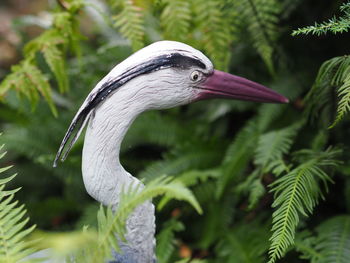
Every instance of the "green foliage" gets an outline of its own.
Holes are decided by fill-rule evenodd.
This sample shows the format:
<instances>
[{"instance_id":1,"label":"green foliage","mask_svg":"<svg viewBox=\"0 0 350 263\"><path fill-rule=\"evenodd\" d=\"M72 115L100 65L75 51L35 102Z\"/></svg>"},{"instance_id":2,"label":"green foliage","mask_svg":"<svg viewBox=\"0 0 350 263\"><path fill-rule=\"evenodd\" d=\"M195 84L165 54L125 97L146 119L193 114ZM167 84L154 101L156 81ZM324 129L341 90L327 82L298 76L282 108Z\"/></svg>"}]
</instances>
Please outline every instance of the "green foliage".
<instances>
[{"instance_id":1,"label":"green foliage","mask_svg":"<svg viewBox=\"0 0 350 263\"><path fill-rule=\"evenodd\" d=\"M30 219L25 216L26 212L24 205L18 206L18 201L14 201L14 194L21 189L18 188L13 190L5 190L5 185L15 178L16 174L9 177L0 179L0 251L0 262L4 263L27 262L34 262L26 258L36 250L32 248L34 243L35 242L24 240L34 229L35 225L27 228L26 225ZM0 169L0 173L3 173L13 166L8 166ZM1 160L7 152L3 152L0 157ZM1 149L4 148L2 144Z\"/></svg>"},{"instance_id":2,"label":"green foliage","mask_svg":"<svg viewBox=\"0 0 350 263\"><path fill-rule=\"evenodd\" d=\"M286 128L279 130L275 130L262 135L259 137L258 146L255 151L255 163L263 168L266 168L267 164L271 163L272 161L281 159L283 155L289 152L295 137L297 133L301 126L299 122Z\"/></svg>"},{"instance_id":3,"label":"green foliage","mask_svg":"<svg viewBox=\"0 0 350 263\"><path fill-rule=\"evenodd\" d=\"M299 251L302 253L303 258L309 259L311 263L320 263L333 262L342 263L349 262L350 258L349 252L350 244L350 217L346 215L342 216L337 216L329 219L321 223L316 229L317 234L315 236L307 235L304 237L300 238L298 243L296 243L297 249Z\"/></svg>"},{"instance_id":4,"label":"green foliage","mask_svg":"<svg viewBox=\"0 0 350 263\"><path fill-rule=\"evenodd\" d=\"M185 227L184 227L183 223L182 223L174 218L173 218L166 222L165 222L161 232L157 235L157 250L156 248L157 259L159 263L163 263L170 262L170 259L175 249L176 242L174 232L176 232L183 231Z\"/></svg>"},{"instance_id":5,"label":"green foliage","mask_svg":"<svg viewBox=\"0 0 350 263\"><path fill-rule=\"evenodd\" d=\"M298 152L298 157L302 158L303 162L283 176L278 179L270 185L275 198L272 207L277 208L273 214L273 221L271 243L269 252L270 258L269 262L274 263L276 259L281 258L288 247L293 244L296 228L299 222L300 215L307 216L312 213L313 209L318 202L319 198L323 197L321 185L324 185L327 190L327 183L332 182L330 176L323 170L328 167L337 165L336 157L339 153L339 150L329 150L316 154L306 150Z\"/></svg>"},{"instance_id":6,"label":"green foliage","mask_svg":"<svg viewBox=\"0 0 350 263\"><path fill-rule=\"evenodd\" d=\"M216 67L220 69L224 69L227 67L230 57L228 46L230 45L232 37L230 33L230 25L228 24L229 20L224 19L225 15L224 9L224 5L222 1L215 0L211 1L200 1L193 1L194 13L196 19L195 22L197 23L199 32L203 32L200 39L200 47L203 47L207 54L213 61Z\"/></svg>"},{"instance_id":7,"label":"green foliage","mask_svg":"<svg viewBox=\"0 0 350 263\"><path fill-rule=\"evenodd\" d=\"M160 17L160 22L163 28L164 39L175 39L179 41L186 41L186 37L188 34L190 29L191 13L190 5L189 1L182 0L178 1L165 0L161 1L165 4L165 6Z\"/></svg>"},{"instance_id":8,"label":"green foliage","mask_svg":"<svg viewBox=\"0 0 350 263\"><path fill-rule=\"evenodd\" d=\"M260 263L265 262L264 254L268 248L268 243L263 241L267 239L269 233L267 224L260 224L258 228L256 224L257 221L253 223L245 222L240 225L238 225L232 230L230 232L225 234L224 238L220 241L216 248L219 252L219 256L222 261L220 262L235 263Z\"/></svg>"},{"instance_id":9,"label":"green foliage","mask_svg":"<svg viewBox=\"0 0 350 263\"><path fill-rule=\"evenodd\" d=\"M235 7L241 15L244 20L248 30L251 38L253 42L254 46L265 63L271 73L274 73L274 65L273 60L274 44L278 36L277 24L278 22L278 16L280 12L280 5L278 1L272 0L242 0L238 1L233 1Z\"/></svg>"},{"instance_id":10,"label":"green foliage","mask_svg":"<svg viewBox=\"0 0 350 263\"><path fill-rule=\"evenodd\" d=\"M53 24L40 35L25 45L24 58L1 83L0 94L7 97L7 104L0 107L1 126L5 133L0 139L6 143L10 153L6 161L13 163L24 177L18 177L10 184L23 185L27 192L21 191L15 196L26 202L31 218L40 228L58 231L54 234L38 234L41 239L40 248L52 248L51 258L71 262L73 254L77 262L103 262L111 256L111 247L119 249L115 233L123 238L126 217L139 204L156 195L165 195L153 200L157 208L157 257L160 262L203 262L207 263L230 262L261 262L281 260L290 263L300 262L296 253L306 262L348 262L348 250L349 174L348 151L337 153L336 147L347 150L349 133L348 122L344 117L349 110L349 57L341 55L343 45L340 38L328 40L290 38L290 25L309 23L309 18L326 13L320 7L327 6L330 10L338 4L331 1L313 8L304 0L235 0L215 1L193 0L126 1L122 0L98 1L102 8L92 7L96 12L92 15L76 0L60 0L61 7L54 5ZM181 108L157 112L148 112L138 117L122 144L121 161L126 169L146 182L145 189L126 189L120 209L114 213L108 208L97 209L97 204L87 197L80 175L82 138L75 146L69 159L56 169L52 169L52 161L60 140L72 116L95 83L114 65L129 55L131 50L163 38L182 41L199 49L211 58L216 68L228 69L279 91L290 99L290 105L264 105L235 101L203 101ZM37 111L32 112L12 94L28 97ZM57 105L60 112L59 119L54 119L40 98L47 100L53 111ZM340 100L334 124L344 119L342 129L333 125L331 131L326 128L334 119L337 100L336 93ZM311 91L309 86L323 58L328 59L321 67ZM343 16L334 22L346 19L349 4L343 4ZM326 203L317 207L317 216L311 214L322 197ZM55 84L64 95L60 95L50 87ZM197 214L188 203L203 211L202 215ZM344 159L345 163L336 169L337 159ZM173 197L185 199L187 203L172 201ZM90 37L81 42L80 31ZM120 36L128 39L131 47L121 40ZM273 232L269 242L271 219ZM331 190L324 196L328 186Z\"/></svg>"},{"instance_id":11,"label":"green foliage","mask_svg":"<svg viewBox=\"0 0 350 263\"><path fill-rule=\"evenodd\" d=\"M309 108L311 112L317 112L325 105L329 107L331 88L335 86L339 99L336 117L330 127L332 128L339 123L350 110L350 88L349 60L348 56L342 56L338 57L335 57L323 63L320 68L314 84L308 96L309 100L311 104ZM315 23L315 25L302 28L293 31L292 35L310 34L321 35L330 32L335 34L346 32L350 29L350 2L342 3L340 9L344 15L339 18L333 18L326 22L320 23L322 24Z\"/></svg>"},{"instance_id":12,"label":"green foliage","mask_svg":"<svg viewBox=\"0 0 350 263\"><path fill-rule=\"evenodd\" d=\"M36 105L39 100L39 96L38 92L46 99L50 107L53 114L57 116L57 111L52 99L51 91L50 86L47 79L43 73L34 65L28 60L25 60L20 64L12 67L12 74L8 75L3 81L0 88L0 93L2 97L7 94L10 89L15 89L18 94L26 96L30 101L32 105Z\"/></svg>"},{"instance_id":13,"label":"green foliage","mask_svg":"<svg viewBox=\"0 0 350 263\"><path fill-rule=\"evenodd\" d=\"M332 91L332 87L337 87L337 92L340 99L338 105L336 118L331 126L332 127L339 123L350 110L350 95L349 86L350 80L349 76L350 68L350 60L348 56L343 56L339 57L335 57L331 59L324 62L320 68L313 86L308 95L306 99L309 103L308 110L310 116L317 117L321 111L325 111L330 106L331 102Z\"/></svg>"},{"instance_id":14,"label":"green foliage","mask_svg":"<svg viewBox=\"0 0 350 263\"><path fill-rule=\"evenodd\" d=\"M69 260L74 254L75 262L103 262L107 259L111 259L111 247L116 251L120 251L119 247L118 240L125 240L126 228L126 221L128 217L136 207L149 200L160 195L163 195L168 198L180 200L184 200L189 203L200 213L202 213L200 206L191 192L184 185L170 177L160 177L148 183L143 189L130 185L129 189L124 189L117 207L113 213L111 207L105 208L101 206L98 212L97 217L98 226L96 230L85 227L82 232L78 232L65 234L41 234L41 246L45 247L49 247L53 250L52 257L57 260L66 258L70 262ZM183 225L179 222L175 220L170 222L163 232L159 234L160 246L165 249L162 259L165 260L171 255L173 248L169 242L173 235L173 231L179 231L183 229Z\"/></svg>"},{"instance_id":15,"label":"green foliage","mask_svg":"<svg viewBox=\"0 0 350 263\"><path fill-rule=\"evenodd\" d=\"M3 97L12 89L16 90L17 94L26 96L34 107L39 99L39 93L45 98L49 105L53 114L57 117L57 111L52 99L52 90L45 73L40 69L39 64L36 58L37 53L41 53L50 69L53 73L57 81L60 92L64 92L68 90L68 77L65 68L65 59L68 46L79 55L79 45L77 44L80 34L78 30L78 21L74 15L83 7L81 1L76 1L65 11L56 13L53 18L52 27L28 43L24 48L24 58L19 64L11 68L12 73L7 76L0 85L0 96Z\"/></svg>"},{"instance_id":16,"label":"green foliage","mask_svg":"<svg viewBox=\"0 0 350 263\"><path fill-rule=\"evenodd\" d=\"M138 50L144 46L144 17L143 19L144 14L141 7L137 6L136 1L128 0L110 0L112 7L116 10L118 10L116 15L112 17L113 23L114 21L114 26L118 28L123 36L130 40L132 46L134 51Z\"/></svg>"},{"instance_id":17,"label":"green foliage","mask_svg":"<svg viewBox=\"0 0 350 263\"><path fill-rule=\"evenodd\" d=\"M330 21L327 22L317 23L316 22L314 26L309 26L295 30L293 31L292 35L294 36L304 34L308 34L321 35L330 32L334 34L348 32L348 31L350 27L350 4L348 1L347 3L343 3L340 7L340 9L343 14L342 16L338 18L334 17L328 20Z\"/></svg>"}]
</instances>

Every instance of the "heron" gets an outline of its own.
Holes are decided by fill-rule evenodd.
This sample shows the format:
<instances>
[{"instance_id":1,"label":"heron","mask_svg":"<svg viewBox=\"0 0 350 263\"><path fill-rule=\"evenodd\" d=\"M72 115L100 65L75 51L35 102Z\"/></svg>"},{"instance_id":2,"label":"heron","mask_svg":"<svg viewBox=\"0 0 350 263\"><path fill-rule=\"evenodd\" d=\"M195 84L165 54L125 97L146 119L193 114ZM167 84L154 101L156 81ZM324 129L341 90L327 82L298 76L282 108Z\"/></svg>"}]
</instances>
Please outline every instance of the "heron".
<instances>
[{"instance_id":1,"label":"heron","mask_svg":"<svg viewBox=\"0 0 350 263\"><path fill-rule=\"evenodd\" d=\"M59 159L64 160L86 125L86 129L82 157L82 172L83 180L87 193L102 204L117 207L121 191L132 184L143 188L142 182L125 170L120 162L119 154L122 141L128 129L139 114L149 110L157 110L170 108L210 98L223 98L272 103L287 103L288 99L274 91L262 85L244 78L214 69L212 62L200 51L186 44L173 41L159 41L141 49L114 67L90 92L73 119L62 141L54 162L55 167ZM121 253L115 255L116 262L125 263L156 263L155 250L155 209L151 201L147 201L137 207L128 218L126 224L126 242L120 242Z\"/></svg>"}]
</instances>

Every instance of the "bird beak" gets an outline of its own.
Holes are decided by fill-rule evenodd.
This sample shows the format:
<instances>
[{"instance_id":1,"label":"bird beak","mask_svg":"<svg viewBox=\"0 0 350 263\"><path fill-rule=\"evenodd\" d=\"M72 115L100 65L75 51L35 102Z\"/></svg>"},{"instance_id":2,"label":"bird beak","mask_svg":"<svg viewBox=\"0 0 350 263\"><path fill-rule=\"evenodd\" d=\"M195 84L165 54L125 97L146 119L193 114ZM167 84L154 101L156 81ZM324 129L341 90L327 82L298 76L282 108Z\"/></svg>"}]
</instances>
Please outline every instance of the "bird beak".
<instances>
[{"instance_id":1,"label":"bird beak","mask_svg":"<svg viewBox=\"0 0 350 263\"><path fill-rule=\"evenodd\" d=\"M211 75L198 87L201 91L198 95L197 100L200 100L212 98L226 98L244 100L257 102L280 103L288 103L289 100L285 97L270 89L262 85L244 78L237 76L224 72L218 70L214 70L214 73Z\"/></svg>"}]
</instances>

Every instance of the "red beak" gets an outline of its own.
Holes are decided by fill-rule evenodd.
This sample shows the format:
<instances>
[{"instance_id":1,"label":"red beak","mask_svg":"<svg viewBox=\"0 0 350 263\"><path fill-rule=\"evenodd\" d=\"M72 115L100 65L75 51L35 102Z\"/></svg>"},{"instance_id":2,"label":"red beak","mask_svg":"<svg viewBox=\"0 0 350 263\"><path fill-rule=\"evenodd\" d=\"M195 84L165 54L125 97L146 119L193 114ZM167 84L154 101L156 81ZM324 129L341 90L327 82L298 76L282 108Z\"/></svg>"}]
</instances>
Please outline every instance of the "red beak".
<instances>
[{"instance_id":1,"label":"red beak","mask_svg":"<svg viewBox=\"0 0 350 263\"><path fill-rule=\"evenodd\" d=\"M197 100L200 100L212 98L226 98L244 100L257 102L280 103L288 103L289 100L285 97L270 89L264 86L250 80L224 72L216 70L214 70L214 73L205 80L198 88L201 89L201 92L197 98Z\"/></svg>"}]
</instances>

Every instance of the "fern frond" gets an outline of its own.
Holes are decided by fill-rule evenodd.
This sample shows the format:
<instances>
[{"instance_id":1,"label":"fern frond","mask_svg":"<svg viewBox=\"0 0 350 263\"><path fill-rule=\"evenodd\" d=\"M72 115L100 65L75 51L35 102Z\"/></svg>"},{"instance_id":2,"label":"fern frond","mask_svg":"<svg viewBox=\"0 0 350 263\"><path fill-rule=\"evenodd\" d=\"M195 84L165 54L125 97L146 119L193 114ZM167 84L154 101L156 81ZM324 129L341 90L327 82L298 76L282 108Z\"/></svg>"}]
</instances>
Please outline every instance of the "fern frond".
<instances>
[{"instance_id":1,"label":"fern frond","mask_svg":"<svg viewBox=\"0 0 350 263\"><path fill-rule=\"evenodd\" d=\"M175 249L176 242L175 239L175 232L183 231L185 229L184 224L174 218L173 218L166 222L165 222L160 233L157 236L157 246L156 250L157 258L159 263L168 263Z\"/></svg>"},{"instance_id":2,"label":"fern frond","mask_svg":"<svg viewBox=\"0 0 350 263\"><path fill-rule=\"evenodd\" d=\"M129 40L134 51L138 50L144 46L144 31L145 33L144 24L144 16L142 8L137 5L135 1L129 0L110 0L113 8L117 10L117 14L112 17L113 22L114 20L114 26L118 28L123 36Z\"/></svg>"},{"instance_id":3,"label":"fern frond","mask_svg":"<svg viewBox=\"0 0 350 263\"><path fill-rule=\"evenodd\" d=\"M50 68L54 74L57 80L60 91L64 92L68 90L68 79L67 74L65 68L64 56L62 50L57 46L64 45L68 43L68 39L61 35L59 31L53 29L45 32L41 35L27 44L25 48L25 55L30 56L37 52L41 52Z\"/></svg>"},{"instance_id":4,"label":"fern frond","mask_svg":"<svg viewBox=\"0 0 350 263\"><path fill-rule=\"evenodd\" d=\"M350 5L348 1L347 3L343 3L340 8L341 12L343 13L341 17L337 18L335 17L331 18L328 22L317 23L316 22L314 26L309 26L295 30L292 33L293 36L304 34L305 35L309 34L318 35L318 36L330 32L334 34L346 32L348 32L348 31L350 27Z\"/></svg>"},{"instance_id":5,"label":"fern frond","mask_svg":"<svg viewBox=\"0 0 350 263\"><path fill-rule=\"evenodd\" d=\"M346 92L347 88L348 76L350 73L350 56L341 56L339 57L335 57L331 59L324 62L321 66L319 70L316 78L311 90L307 95L305 100L306 100L308 106L307 109L307 115L312 118L314 118L318 116L320 112L325 111L325 109L330 108L332 104L332 95L333 87L343 87L345 88L341 89L342 93L340 95L340 88L338 90L338 96L345 99L341 99L342 103L342 107L338 109L338 116L336 119L338 123L345 114L346 114L347 110L347 94ZM336 125L334 122L332 126Z\"/></svg>"},{"instance_id":6,"label":"fern frond","mask_svg":"<svg viewBox=\"0 0 350 263\"><path fill-rule=\"evenodd\" d=\"M311 232L306 230L300 233L297 233L294 246L296 251L301 253L300 258L303 259L310 260L310 263L317 263L322 257L322 255L315 249L315 245L318 239L314 236L312 236Z\"/></svg>"},{"instance_id":7,"label":"fern frond","mask_svg":"<svg viewBox=\"0 0 350 263\"><path fill-rule=\"evenodd\" d=\"M279 159L281 159L282 155L287 153L290 149L296 135L301 126L301 123L297 123L283 129L279 130L272 131L262 135L259 138L258 145L255 151L255 161L254 159L256 165L260 165L264 169L272 161Z\"/></svg>"},{"instance_id":8,"label":"fern frond","mask_svg":"<svg viewBox=\"0 0 350 263\"><path fill-rule=\"evenodd\" d=\"M53 114L57 117L57 111L52 99L51 90L50 85L45 75L29 60L23 60L20 64L12 67L12 73L7 76L3 81L0 86L0 96L3 97L7 94L9 90L14 89L20 95L27 97L31 103L34 108L37 104L39 99L39 93L45 98L49 105Z\"/></svg>"},{"instance_id":9,"label":"fern frond","mask_svg":"<svg viewBox=\"0 0 350 263\"><path fill-rule=\"evenodd\" d=\"M190 28L191 14L190 4L188 1L182 0L175 1L171 0L161 0L165 6L161 14L160 18L160 22L163 29L163 33L164 39L175 40L182 41L182 42L187 40L188 34Z\"/></svg>"},{"instance_id":10,"label":"fern frond","mask_svg":"<svg viewBox=\"0 0 350 263\"><path fill-rule=\"evenodd\" d=\"M249 193L248 204L248 211L255 207L260 198L264 195L266 191L264 186L261 181L262 179L262 174L271 171L275 174L279 175L289 169L282 160L282 155L288 153L298 131L301 127L303 122L298 122L283 129L273 131L260 135L255 152L254 162L259 167L241 183L235 188L237 192Z\"/></svg>"},{"instance_id":11,"label":"fern frond","mask_svg":"<svg viewBox=\"0 0 350 263\"><path fill-rule=\"evenodd\" d=\"M332 128L339 123L350 110L350 66L347 73L349 73L344 80L343 84L339 87L338 91L338 95L340 98L337 109L337 114L333 124L329 127Z\"/></svg>"},{"instance_id":12,"label":"fern frond","mask_svg":"<svg viewBox=\"0 0 350 263\"><path fill-rule=\"evenodd\" d=\"M51 28L47 30L36 38L27 43L24 49L24 58L19 64L12 67L11 72L3 81L0 86L0 96L3 97L7 94L9 90L14 89L20 95L25 95L34 107L39 99L39 93L43 96L49 105L53 114L56 116L57 112L54 104L52 100L51 89L47 78L39 68L36 58L38 52L42 53L46 62L56 78L60 92L68 91L68 78L65 69L65 56L70 42L73 50L74 49L78 55L80 53L77 42L80 37L77 20L74 14L80 10L83 6L82 1L76 1L65 11L54 14L54 20Z\"/></svg>"},{"instance_id":13,"label":"fern frond","mask_svg":"<svg viewBox=\"0 0 350 263\"><path fill-rule=\"evenodd\" d=\"M312 213L314 207L323 196L320 183L327 187L327 183L331 182L330 176L324 170L325 168L339 164L335 159L339 151L335 150L329 150L319 153L315 153L308 151L301 151L299 157L304 162L292 170L287 174L280 178L270 185L274 194L275 199L272 205L273 208L277 208L273 214L271 245L269 251L270 258L269 263L274 263L277 259L282 257L288 247L294 243L295 230L299 222L299 215L307 216Z\"/></svg>"},{"instance_id":14,"label":"fern frond","mask_svg":"<svg viewBox=\"0 0 350 263\"><path fill-rule=\"evenodd\" d=\"M337 216L327 220L318 226L316 230L317 236L308 237L303 239L298 242L299 250L303 253L303 257L311 260L310 263L325 263L329 262L340 263L345 263L350 261L350 256L349 252L350 248L350 217L345 215L343 216ZM308 245L309 249L303 249ZM311 238L313 242L309 243Z\"/></svg>"},{"instance_id":15,"label":"fern frond","mask_svg":"<svg viewBox=\"0 0 350 263\"><path fill-rule=\"evenodd\" d=\"M256 121L251 119L242 130L238 134L235 138L234 142L228 147L225 158L223 162L223 175L218 178L218 187L216 192L216 196L218 197L222 196L223 193L228 184L232 179L233 176L236 176L243 171L253 154L254 149L258 140L259 132Z\"/></svg>"},{"instance_id":16,"label":"fern frond","mask_svg":"<svg viewBox=\"0 0 350 263\"><path fill-rule=\"evenodd\" d=\"M257 204L260 199L266 192L264 185L262 183L260 177L259 179L254 180L251 186L248 202L248 210L250 210L254 208Z\"/></svg>"},{"instance_id":17,"label":"fern frond","mask_svg":"<svg viewBox=\"0 0 350 263\"><path fill-rule=\"evenodd\" d=\"M35 229L35 224L29 228L25 227L28 222L29 218L25 217L26 210L23 205L19 206L17 201L13 201L14 195L19 189L9 190L5 190L5 184L13 180L16 174L6 178L0 179L0 251L0 262L8 263L23 262L34 262L27 257L35 251L33 247L33 241L28 241L24 239ZM4 172L12 167L5 167L0 169L0 172ZM1 158L5 155L2 153Z\"/></svg>"},{"instance_id":18,"label":"fern frond","mask_svg":"<svg viewBox=\"0 0 350 263\"><path fill-rule=\"evenodd\" d=\"M321 223L316 229L317 235L312 235L309 233L298 238L296 245L297 250L302 253L301 257L305 259L309 259L311 263L324 263L331 262L344 263L350 260L349 254L348 252L350 248L350 216L336 216Z\"/></svg>"},{"instance_id":19,"label":"fern frond","mask_svg":"<svg viewBox=\"0 0 350 263\"><path fill-rule=\"evenodd\" d=\"M222 166L223 171L223 175L218 178L218 185L216 195L218 197L222 196L225 189L229 183L235 176L239 176L245 168L253 156L259 137L267 128L283 111L283 107L278 107L275 105L264 105L259 108L257 117L250 120L248 122L238 133L235 138L233 142L228 146Z\"/></svg>"},{"instance_id":20,"label":"fern frond","mask_svg":"<svg viewBox=\"0 0 350 263\"><path fill-rule=\"evenodd\" d=\"M145 170L140 173L139 177L149 179L158 177L164 175L176 175L181 173L189 169L202 169L211 168L218 164L222 156L221 146L214 141L205 143L201 141L194 143L180 147L164 157L164 160L157 161L150 164Z\"/></svg>"},{"instance_id":21,"label":"fern frond","mask_svg":"<svg viewBox=\"0 0 350 263\"><path fill-rule=\"evenodd\" d=\"M268 247L268 237L269 233L267 224L259 221L261 220L257 220L252 222L244 222L237 224L233 228L228 230L221 239L216 248L220 262L234 263L238 262L243 263L261 263L266 261L264 255Z\"/></svg>"},{"instance_id":22,"label":"fern frond","mask_svg":"<svg viewBox=\"0 0 350 263\"><path fill-rule=\"evenodd\" d=\"M138 117L130 128L123 142L122 147L122 151L136 146L140 144L152 144L157 145L163 147L174 147L181 139L181 138L186 136L188 133L184 134L184 130L176 119L172 118L169 116L162 114L158 111L151 111L145 113ZM190 128L189 132L193 131Z\"/></svg>"},{"instance_id":23,"label":"fern frond","mask_svg":"<svg viewBox=\"0 0 350 263\"><path fill-rule=\"evenodd\" d=\"M225 17L224 8L222 1L214 0L208 1L194 0L193 3L193 9L195 17L195 23L197 24L198 34L202 34L199 38L199 44L194 45L198 47L202 47L207 55L211 58L214 63L216 68L224 70L227 69L230 58L229 46L232 40L232 37L230 33L230 25Z\"/></svg>"},{"instance_id":24,"label":"fern frond","mask_svg":"<svg viewBox=\"0 0 350 263\"><path fill-rule=\"evenodd\" d=\"M263 60L270 72L273 73L274 69L273 60L274 44L278 36L277 24L278 22L278 16L281 10L279 2L275 0L243 0L239 1L236 1L236 7L244 19L244 23L247 25L250 36L252 38L254 46Z\"/></svg>"},{"instance_id":25,"label":"fern frond","mask_svg":"<svg viewBox=\"0 0 350 263\"><path fill-rule=\"evenodd\" d=\"M238 195L245 194L249 195L248 202L248 210L252 209L257 203L261 196L266 192L265 188L261 182L261 174L260 169L257 169L254 171L248 176L246 178L243 182L239 184L235 187L235 191Z\"/></svg>"},{"instance_id":26,"label":"fern frond","mask_svg":"<svg viewBox=\"0 0 350 263\"><path fill-rule=\"evenodd\" d=\"M190 187L195 185L199 183L202 184L209 180L211 178L218 178L220 174L221 173L217 170L205 170L201 171L197 170L193 170L191 171L187 171L181 174L176 176L176 179L187 187ZM170 198L168 197L163 197L160 201L157 207L158 209L162 209L170 200Z\"/></svg>"},{"instance_id":27,"label":"fern frond","mask_svg":"<svg viewBox=\"0 0 350 263\"><path fill-rule=\"evenodd\" d=\"M93 257L102 253L106 259L110 254L111 247L118 251L119 249L118 242L114 235L116 234L123 241L126 231L125 226L127 218L136 207L148 200L157 196L162 195L179 200L184 200L191 204L199 213L202 213L201 208L194 196L184 185L170 177L160 177L151 181L141 190L137 187L131 186L121 195L119 204L114 214L110 208L106 210L101 207L101 208L98 214L99 234L99 242L100 252L92 251L97 254Z\"/></svg>"}]
</instances>

